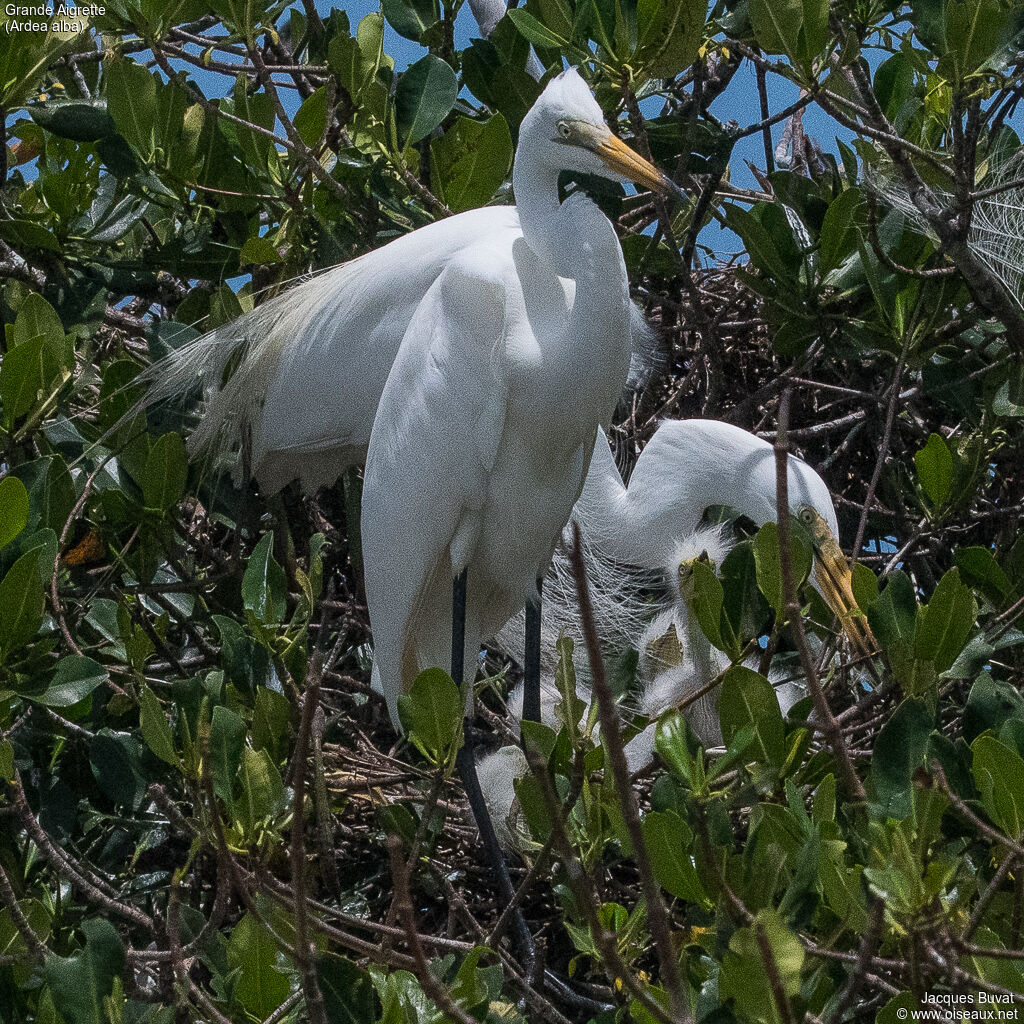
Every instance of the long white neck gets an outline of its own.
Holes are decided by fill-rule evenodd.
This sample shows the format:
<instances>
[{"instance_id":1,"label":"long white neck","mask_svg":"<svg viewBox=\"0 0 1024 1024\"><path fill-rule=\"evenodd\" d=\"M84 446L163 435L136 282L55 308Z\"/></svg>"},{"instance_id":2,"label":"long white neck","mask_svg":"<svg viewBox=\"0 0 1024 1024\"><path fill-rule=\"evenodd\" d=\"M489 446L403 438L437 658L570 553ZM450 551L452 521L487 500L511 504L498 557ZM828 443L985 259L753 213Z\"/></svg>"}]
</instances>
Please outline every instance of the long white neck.
<instances>
[{"instance_id":1,"label":"long white neck","mask_svg":"<svg viewBox=\"0 0 1024 1024\"><path fill-rule=\"evenodd\" d=\"M625 270L617 237L610 222L591 201L579 193L563 203L559 203L558 186L559 168L542 157L543 121L528 114L522 124L513 172L513 183L519 217L525 241L538 258L547 263L559 277L577 280L605 277L611 272L625 277Z\"/></svg>"}]
</instances>

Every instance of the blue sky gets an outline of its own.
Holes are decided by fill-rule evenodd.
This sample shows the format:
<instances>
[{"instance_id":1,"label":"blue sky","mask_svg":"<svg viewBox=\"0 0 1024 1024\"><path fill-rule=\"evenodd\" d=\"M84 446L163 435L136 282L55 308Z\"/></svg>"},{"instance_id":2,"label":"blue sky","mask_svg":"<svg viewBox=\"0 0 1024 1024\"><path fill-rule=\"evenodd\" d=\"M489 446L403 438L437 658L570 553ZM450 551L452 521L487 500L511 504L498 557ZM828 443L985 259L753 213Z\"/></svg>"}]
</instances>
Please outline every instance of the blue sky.
<instances>
[{"instance_id":1,"label":"blue sky","mask_svg":"<svg viewBox=\"0 0 1024 1024\"><path fill-rule=\"evenodd\" d=\"M754 69L745 61L729 86L711 107L712 113L722 121L733 120L743 126L759 120L759 103ZM746 160L763 169L764 161L762 136L757 134L739 142L734 149L729 179L738 186L756 188L757 183L747 166ZM385 24L384 50L394 58L397 70L403 69L423 56L427 50L402 36ZM834 137L838 126L813 106L805 116L805 127L824 149L836 152ZM380 11L380 0L351 0L347 3L328 0L316 0L317 11L325 15L333 6L346 10L353 29L366 14ZM738 237L713 223L702 234L701 241L726 257L741 249ZM795 101L798 95L796 87L772 75L768 82L769 107L774 112ZM461 49L480 34L467 1L460 10L456 20L455 45ZM203 73L192 65L180 63L201 85L208 95L229 92L233 84L226 76ZM659 112L661 101L652 97L643 106L645 115L652 116ZM297 96L292 90L282 90L282 99L288 107L297 107ZM774 141L778 141L785 125L781 124L773 128ZM849 142L851 134L839 129L840 137Z\"/></svg>"}]
</instances>

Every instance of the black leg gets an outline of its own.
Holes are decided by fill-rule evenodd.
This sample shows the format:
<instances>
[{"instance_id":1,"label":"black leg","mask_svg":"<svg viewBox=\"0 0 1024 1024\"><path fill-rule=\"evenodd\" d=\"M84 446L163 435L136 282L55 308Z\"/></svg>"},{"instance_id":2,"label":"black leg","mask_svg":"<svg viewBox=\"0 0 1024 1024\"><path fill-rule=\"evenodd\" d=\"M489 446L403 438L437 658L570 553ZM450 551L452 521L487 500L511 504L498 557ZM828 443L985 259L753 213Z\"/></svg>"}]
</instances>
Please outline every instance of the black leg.
<instances>
[{"instance_id":1,"label":"black leg","mask_svg":"<svg viewBox=\"0 0 1024 1024\"><path fill-rule=\"evenodd\" d=\"M457 755L456 766L488 857L495 872L502 898L506 903L512 900L515 890L481 790L476 771L475 748L470 720L468 716L464 721L463 744ZM466 598L466 574L464 570L453 582L452 639L452 678L461 686L464 669L464 649ZM536 953L533 940L521 911L517 910L512 921L513 940L523 962L523 966L528 975L532 974Z\"/></svg>"},{"instance_id":2,"label":"black leg","mask_svg":"<svg viewBox=\"0 0 1024 1024\"><path fill-rule=\"evenodd\" d=\"M453 580L452 623L451 673L454 682L461 689L463 685L464 669L466 600L466 590L467 582L466 569Z\"/></svg>"},{"instance_id":3,"label":"black leg","mask_svg":"<svg viewBox=\"0 0 1024 1024\"><path fill-rule=\"evenodd\" d=\"M541 612L541 580L538 580L538 599L536 603L526 603L526 614L524 660L524 677L523 720L537 722L541 721L540 680Z\"/></svg>"}]
</instances>

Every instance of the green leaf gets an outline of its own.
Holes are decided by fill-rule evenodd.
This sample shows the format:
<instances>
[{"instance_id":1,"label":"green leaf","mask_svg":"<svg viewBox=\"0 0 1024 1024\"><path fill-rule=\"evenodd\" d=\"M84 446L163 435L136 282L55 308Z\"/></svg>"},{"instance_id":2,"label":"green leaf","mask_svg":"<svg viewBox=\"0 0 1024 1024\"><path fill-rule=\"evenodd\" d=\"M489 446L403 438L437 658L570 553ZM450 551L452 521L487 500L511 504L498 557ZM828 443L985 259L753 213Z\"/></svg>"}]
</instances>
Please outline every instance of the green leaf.
<instances>
[{"instance_id":1,"label":"green leaf","mask_svg":"<svg viewBox=\"0 0 1024 1024\"><path fill-rule=\"evenodd\" d=\"M320 144L325 132L327 120L326 95L326 87L322 86L303 101L293 120L294 126L305 144L316 151Z\"/></svg>"},{"instance_id":2,"label":"green leaf","mask_svg":"<svg viewBox=\"0 0 1024 1024\"><path fill-rule=\"evenodd\" d=\"M639 0L636 13L637 27L637 41L636 54L631 63L649 76L657 78L672 78L695 61L701 44L707 5L701 0Z\"/></svg>"},{"instance_id":3,"label":"green leaf","mask_svg":"<svg viewBox=\"0 0 1024 1024\"><path fill-rule=\"evenodd\" d=\"M963 719L963 738L970 744L979 734L990 729L996 731L1011 717L1024 721L1024 697L1011 683L993 678L992 672L984 671L979 673L969 693Z\"/></svg>"},{"instance_id":4,"label":"green leaf","mask_svg":"<svg viewBox=\"0 0 1024 1024\"><path fill-rule=\"evenodd\" d=\"M822 275L837 267L857 249L857 228L858 214L863 202L862 194L856 188L847 188L831 202L825 214L820 234L819 271Z\"/></svg>"},{"instance_id":5,"label":"green leaf","mask_svg":"<svg viewBox=\"0 0 1024 1024\"><path fill-rule=\"evenodd\" d=\"M968 584L978 590L996 607L1000 607L1011 588L1010 582L1002 568L998 564L989 548L977 546L958 548L954 554L954 563L960 571L963 578Z\"/></svg>"},{"instance_id":6,"label":"green leaf","mask_svg":"<svg viewBox=\"0 0 1024 1024\"><path fill-rule=\"evenodd\" d=\"M124 946L114 926L104 919L92 919L82 922L81 927L85 940L79 952L67 958L51 954L47 957L43 970L43 976L49 987L55 1007L65 1021L73 1021L77 1024L108 1024L109 1018L105 1004L112 994L116 980L119 984L125 963Z\"/></svg>"},{"instance_id":7,"label":"green leaf","mask_svg":"<svg viewBox=\"0 0 1024 1024\"><path fill-rule=\"evenodd\" d=\"M90 765L97 784L105 796L116 805L133 811L138 809L147 791L148 781L142 772L141 761L144 750L142 745L132 734L102 728L90 742L88 749Z\"/></svg>"},{"instance_id":8,"label":"green leaf","mask_svg":"<svg viewBox=\"0 0 1024 1024\"><path fill-rule=\"evenodd\" d=\"M281 258L277 249L268 237L254 236L248 239L241 248L239 259L240 266L253 265L263 265L278 262Z\"/></svg>"},{"instance_id":9,"label":"green leaf","mask_svg":"<svg viewBox=\"0 0 1024 1024\"><path fill-rule=\"evenodd\" d=\"M449 674L439 668L432 668L421 672L414 682L409 693L399 698L399 717L411 740L426 758L435 764L445 763L449 758L460 733L464 705L458 687Z\"/></svg>"},{"instance_id":10,"label":"green leaf","mask_svg":"<svg viewBox=\"0 0 1024 1024\"><path fill-rule=\"evenodd\" d=\"M9 110L22 104L43 78L58 57L75 43L79 33L52 31L47 19L32 20L34 24L44 23L42 29L21 28L14 30L9 26L10 16L5 14L0 25L0 106Z\"/></svg>"},{"instance_id":11,"label":"green leaf","mask_svg":"<svg viewBox=\"0 0 1024 1024\"><path fill-rule=\"evenodd\" d=\"M66 708L71 707L83 700L108 678L108 671L91 657L75 655L69 655L59 661L54 675L41 694L30 696L37 702L51 707Z\"/></svg>"},{"instance_id":12,"label":"green leaf","mask_svg":"<svg viewBox=\"0 0 1024 1024\"><path fill-rule=\"evenodd\" d=\"M740 652L738 640L732 632L730 623L724 613L724 592L722 584L709 564L702 560L696 560L691 564L692 573L693 595L691 599L691 607L704 634L713 645L733 657L737 657Z\"/></svg>"},{"instance_id":13,"label":"green leaf","mask_svg":"<svg viewBox=\"0 0 1024 1024\"><path fill-rule=\"evenodd\" d=\"M561 50L575 50L570 41L550 29L536 18L525 10L513 8L508 11L507 15L521 35L535 46L543 48L553 48Z\"/></svg>"},{"instance_id":14,"label":"green leaf","mask_svg":"<svg viewBox=\"0 0 1024 1024\"><path fill-rule=\"evenodd\" d=\"M723 955L718 984L719 996L722 1000L733 998L744 1018L766 1024L781 1024L783 1017L775 998L758 937L759 931L772 953L775 983L781 987L786 996L791 998L800 994L800 980L804 959L804 950L798 938L786 928L775 910L766 909L758 912L753 927L739 928L730 938L728 951Z\"/></svg>"},{"instance_id":15,"label":"green leaf","mask_svg":"<svg viewBox=\"0 0 1024 1024\"><path fill-rule=\"evenodd\" d=\"M708 900L698 877L690 852L694 836L693 832L675 811L650 811L642 821L643 835L657 882L670 894L693 903L705 904Z\"/></svg>"},{"instance_id":16,"label":"green leaf","mask_svg":"<svg viewBox=\"0 0 1024 1024\"><path fill-rule=\"evenodd\" d=\"M879 1011L875 1019L875 1024L902 1024L911 1018L911 1014L919 1010L919 1004L911 991L903 991L892 997Z\"/></svg>"},{"instance_id":17,"label":"green leaf","mask_svg":"<svg viewBox=\"0 0 1024 1024\"><path fill-rule=\"evenodd\" d=\"M175 750L171 729L161 703L152 691L144 682L139 687L140 715L140 727L147 746L160 759L175 767L179 766L179 759Z\"/></svg>"},{"instance_id":18,"label":"green leaf","mask_svg":"<svg viewBox=\"0 0 1024 1024\"><path fill-rule=\"evenodd\" d=\"M26 644L35 636L41 624L45 607L43 585L39 569L39 564L42 548L36 547L20 556L14 563L0 582L0 640L0 660L6 658Z\"/></svg>"},{"instance_id":19,"label":"green leaf","mask_svg":"<svg viewBox=\"0 0 1024 1024\"><path fill-rule=\"evenodd\" d=\"M331 67L338 75L342 85L353 100L357 101L362 91L373 79L381 63L383 52L384 19L380 13L372 12L362 18L357 27L355 39L339 34L331 40L328 50L328 60Z\"/></svg>"},{"instance_id":20,"label":"green leaf","mask_svg":"<svg viewBox=\"0 0 1024 1024\"><path fill-rule=\"evenodd\" d=\"M10 428L18 417L30 411L40 397L44 398L63 367L64 357L63 334L59 340L43 335L9 350L0 364L0 400L3 404L4 423Z\"/></svg>"},{"instance_id":21,"label":"green leaf","mask_svg":"<svg viewBox=\"0 0 1024 1024\"><path fill-rule=\"evenodd\" d=\"M748 726L756 731L755 749L758 760L777 769L782 764L785 753L785 730L777 697L771 683L762 675L742 665L734 665L727 670L722 681L719 708L723 739L729 746L738 733Z\"/></svg>"},{"instance_id":22,"label":"green leaf","mask_svg":"<svg viewBox=\"0 0 1024 1024\"><path fill-rule=\"evenodd\" d=\"M79 142L94 142L116 135L116 125L107 110L106 100L101 98L86 99L61 99L51 96L44 104L29 106L28 111L33 120L53 135Z\"/></svg>"},{"instance_id":23,"label":"green leaf","mask_svg":"<svg viewBox=\"0 0 1024 1024\"><path fill-rule=\"evenodd\" d=\"M275 759L283 758L287 748L288 728L291 716L291 704L284 695L265 686L259 686L256 692L253 714L252 731L252 743L257 750L264 749Z\"/></svg>"},{"instance_id":24,"label":"green leaf","mask_svg":"<svg viewBox=\"0 0 1024 1024\"><path fill-rule=\"evenodd\" d=\"M366 1024L377 1019L376 999L371 976L346 958L336 954L324 954L316 958L316 966L319 984L324 1001L327 1019L334 1024Z\"/></svg>"},{"instance_id":25,"label":"green leaf","mask_svg":"<svg viewBox=\"0 0 1024 1024\"><path fill-rule=\"evenodd\" d=\"M871 569L862 563L858 562L852 568L851 588L858 607L864 612L877 600L879 593L879 582L878 578Z\"/></svg>"},{"instance_id":26,"label":"green leaf","mask_svg":"<svg viewBox=\"0 0 1024 1024\"><path fill-rule=\"evenodd\" d=\"M381 9L386 19L398 34L415 42L419 41L424 32L440 21L440 9L438 0L382 0Z\"/></svg>"},{"instance_id":27,"label":"green leaf","mask_svg":"<svg viewBox=\"0 0 1024 1024\"><path fill-rule=\"evenodd\" d=\"M767 522L757 533L753 541L758 586L780 621L785 617L784 605L785 601L781 563L779 530L775 522ZM790 545L790 563L793 585L796 592L808 577L813 561L813 550L802 532L791 525L789 533Z\"/></svg>"},{"instance_id":28,"label":"green leaf","mask_svg":"<svg viewBox=\"0 0 1024 1024\"><path fill-rule=\"evenodd\" d=\"M27 295L19 310L14 326L12 341L14 348L40 337L44 337L60 343L65 337L62 323L55 310L42 296L32 292Z\"/></svg>"},{"instance_id":29,"label":"green leaf","mask_svg":"<svg viewBox=\"0 0 1024 1024\"><path fill-rule=\"evenodd\" d=\"M287 608L286 599L286 578L283 570L274 558L272 553L274 537L273 531L263 536L250 556L242 581L242 595L244 608L253 614L257 621L264 624L279 623L284 620Z\"/></svg>"},{"instance_id":30,"label":"green leaf","mask_svg":"<svg viewBox=\"0 0 1024 1024\"><path fill-rule=\"evenodd\" d=\"M962 83L987 63L1010 39L1012 20L1012 5L1005 5L996 0L947 0L945 7L945 37L947 49L938 65L939 73L956 83Z\"/></svg>"},{"instance_id":31,"label":"green leaf","mask_svg":"<svg viewBox=\"0 0 1024 1024\"><path fill-rule=\"evenodd\" d=\"M766 54L785 54L795 58L800 52L800 33L803 23L803 0L750 0L750 18L758 44Z\"/></svg>"},{"instance_id":32,"label":"green leaf","mask_svg":"<svg viewBox=\"0 0 1024 1024\"><path fill-rule=\"evenodd\" d=\"M868 608L868 620L875 637L884 648L889 650L897 641L913 642L917 610L917 603L913 585L906 573L901 570L895 570L886 577L886 585L877 598Z\"/></svg>"},{"instance_id":33,"label":"green leaf","mask_svg":"<svg viewBox=\"0 0 1024 1024\"><path fill-rule=\"evenodd\" d=\"M1014 841L1019 841L1024 833L1024 760L1015 751L990 735L986 734L978 737L972 744L973 760L972 770L986 811L995 823Z\"/></svg>"},{"instance_id":34,"label":"green leaf","mask_svg":"<svg viewBox=\"0 0 1024 1024\"><path fill-rule=\"evenodd\" d=\"M932 432L926 445L915 454L914 459L917 472L922 488L936 510L940 509L949 498L953 481L953 459L945 440L938 434Z\"/></svg>"},{"instance_id":35,"label":"green leaf","mask_svg":"<svg viewBox=\"0 0 1024 1024\"><path fill-rule=\"evenodd\" d=\"M264 92L251 93L249 87L249 78L239 73L233 92L234 110L235 115L250 124L272 131L275 125L275 115L271 98ZM274 146L273 139L242 125L232 122L231 126L237 139L239 148L247 164L256 171L263 171L269 167Z\"/></svg>"},{"instance_id":36,"label":"green leaf","mask_svg":"<svg viewBox=\"0 0 1024 1024\"><path fill-rule=\"evenodd\" d=\"M28 493L23 482L18 477L6 476L0 482L0 549L20 534L27 524L29 511L29 502Z\"/></svg>"},{"instance_id":37,"label":"green leaf","mask_svg":"<svg viewBox=\"0 0 1024 1024\"><path fill-rule=\"evenodd\" d=\"M510 170L513 152L511 135L504 117L496 113L484 123L459 116L444 136L431 142L431 180L444 202L456 213L486 204L504 180Z\"/></svg>"},{"instance_id":38,"label":"green leaf","mask_svg":"<svg viewBox=\"0 0 1024 1024\"><path fill-rule=\"evenodd\" d=\"M882 814L887 817L903 819L912 812L913 805L913 773L923 765L929 737L933 727L933 717L919 700L909 699L904 701L882 727L875 741L871 764L871 775Z\"/></svg>"},{"instance_id":39,"label":"green leaf","mask_svg":"<svg viewBox=\"0 0 1024 1024\"><path fill-rule=\"evenodd\" d=\"M395 95L395 115L399 137L403 145L415 143L426 137L438 126L451 110L455 103L457 92L457 84L454 71L444 60L432 54L428 54L412 65L400 78Z\"/></svg>"},{"instance_id":40,"label":"green leaf","mask_svg":"<svg viewBox=\"0 0 1024 1024\"><path fill-rule=\"evenodd\" d=\"M104 65L104 78L108 109L121 135L144 161L148 162L153 156L156 142L155 127L157 120L157 80L141 64L129 59L107 60Z\"/></svg>"},{"instance_id":41,"label":"green leaf","mask_svg":"<svg viewBox=\"0 0 1024 1024\"><path fill-rule=\"evenodd\" d=\"M250 911L235 926L227 943L227 959L230 967L240 972L234 988L234 997L256 1020L262 1020L271 1015L289 995L289 977L277 969L277 945L266 927Z\"/></svg>"},{"instance_id":42,"label":"green leaf","mask_svg":"<svg viewBox=\"0 0 1024 1024\"><path fill-rule=\"evenodd\" d=\"M725 209L727 226L738 234L743 241L749 255L750 261L758 270L774 278L781 283L792 283L792 275L783 260L771 236L761 223L748 211L734 204L726 204Z\"/></svg>"},{"instance_id":43,"label":"green leaf","mask_svg":"<svg viewBox=\"0 0 1024 1024\"><path fill-rule=\"evenodd\" d=\"M183 496L187 476L188 458L184 442L178 433L172 431L159 437L151 448L142 473L140 483L145 504L149 508L164 511L172 509Z\"/></svg>"},{"instance_id":44,"label":"green leaf","mask_svg":"<svg viewBox=\"0 0 1024 1024\"><path fill-rule=\"evenodd\" d=\"M62 247L56 236L49 230L37 222L23 218L12 218L10 219L0 219L0 239L19 249L37 249L60 252Z\"/></svg>"},{"instance_id":45,"label":"green leaf","mask_svg":"<svg viewBox=\"0 0 1024 1024\"><path fill-rule=\"evenodd\" d=\"M265 750L255 750L245 745L242 751L240 770L240 794L235 803L235 812L244 833L250 840L255 840L256 832L261 823L278 813L284 804L284 787L279 773Z\"/></svg>"},{"instance_id":46,"label":"green leaf","mask_svg":"<svg viewBox=\"0 0 1024 1024\"><path fill-rule=\"evenodd\" d=\"M229 808L233 807L234 782L241 760L246 730L244 720L224 706L216 706L213 712L210 729L209 747L210 751L210 764L214 793L221 798Z\"/></svg>"},{"instance_id":47,"label":"green leaf","mask_svg":"<svg viewBox=\"0 0 1024 1024\"><path fill-rule=\"evenodd\" d=\"M977 617L977 603L969 588L961 582L958 568L954 568L945 573L936 587L928 604L919 614L915 636L914 653L916 658L932 661L937 672L942 672L949 668L963 649Z\"/></svg>"}]
</instances>

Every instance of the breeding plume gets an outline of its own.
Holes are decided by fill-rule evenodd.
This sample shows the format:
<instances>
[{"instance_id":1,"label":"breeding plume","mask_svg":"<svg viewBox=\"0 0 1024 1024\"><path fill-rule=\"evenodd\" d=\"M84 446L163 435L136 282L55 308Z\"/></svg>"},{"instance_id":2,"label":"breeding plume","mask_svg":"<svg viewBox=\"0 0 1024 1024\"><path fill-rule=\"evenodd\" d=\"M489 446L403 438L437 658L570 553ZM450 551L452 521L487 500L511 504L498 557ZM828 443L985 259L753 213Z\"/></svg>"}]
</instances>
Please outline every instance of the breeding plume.
<instances>
[{"instance_id":1,"label":"breeding plume","mask_svg":"<svg viewBox=\"0 0 1024 1024\"><path fill-rule=\"evenodd\" d=\"M452 582L467 569L464 661L474 668L480 643L526 604L537 602L537 586L584 482L598 424L608 422L626 379L630 359L631 311L625 266L614 228L594 203L578 192L559 202L558 175L564 169L636 181L667 193L675 186L611 134L589 89L573 69L553 79L522 123L513 175L518 227L467 238L417 304L382 396L370 440L363 496L363 534L367 597L375 648L374 674L395 719L398 697L424 667L448 663Z\"/></svg>"}]
</instances>

